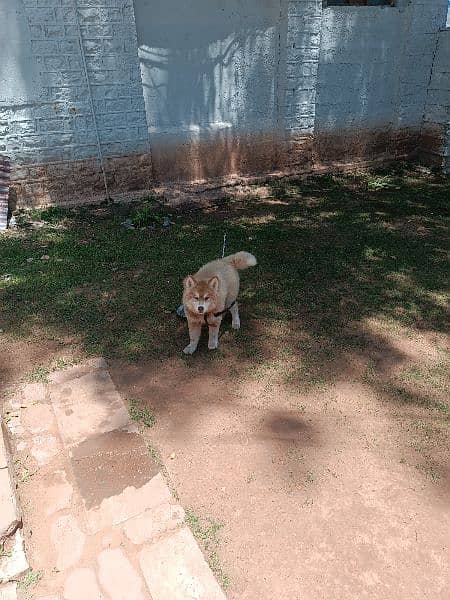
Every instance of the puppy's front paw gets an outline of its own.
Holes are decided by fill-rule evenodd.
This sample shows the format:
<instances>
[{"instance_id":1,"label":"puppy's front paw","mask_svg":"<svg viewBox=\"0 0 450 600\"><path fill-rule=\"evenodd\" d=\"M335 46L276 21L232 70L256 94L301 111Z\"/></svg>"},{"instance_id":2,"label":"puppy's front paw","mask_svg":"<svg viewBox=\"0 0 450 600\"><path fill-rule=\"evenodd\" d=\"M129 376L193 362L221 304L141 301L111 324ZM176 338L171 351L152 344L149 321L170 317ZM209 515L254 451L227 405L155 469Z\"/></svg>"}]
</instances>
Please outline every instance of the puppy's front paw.
<instances>
[{"instance_id":1,"label":"puppy's front paw","mask_svg":"<svg viewBox=\"0 0 450 600\"><path fill-rule=\"evenodd\" d=\"M184 348L183 351L184 353L188 355L192 355L195 352L196 348L190 344Z\"/></svg>"},{"instance_id":2,"label":"puppy's front paw","mask_svg":"<svg viewBox=\"0 0 450 600\"><path fill-rule=\"evenodd\" d=\"M240 329L240 327L241 325L239 320L235 321L233 321L232 324L232 328L236 330Z\"/></svg>"},{"instance_id":3,"label":"puppy's front paw","mask_svg":"<svg viewBox=\"0 0 450 600\"><path fill-rule=\"evenodd\" d=\"M211 342L211 340L208 344L208 349L213 350L214 350L218 348L218 341L215 341Z\"/></svg>"}]
</instances>

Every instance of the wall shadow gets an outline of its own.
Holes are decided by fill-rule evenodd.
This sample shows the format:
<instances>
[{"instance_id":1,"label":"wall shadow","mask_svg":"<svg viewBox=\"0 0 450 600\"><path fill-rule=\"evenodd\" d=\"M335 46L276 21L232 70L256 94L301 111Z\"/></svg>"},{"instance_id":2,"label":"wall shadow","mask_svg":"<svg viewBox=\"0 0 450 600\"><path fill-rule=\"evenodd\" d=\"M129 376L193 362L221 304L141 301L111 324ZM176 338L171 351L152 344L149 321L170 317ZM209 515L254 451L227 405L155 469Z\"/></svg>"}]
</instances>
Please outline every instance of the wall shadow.
<instances>
[{"instance_id":1,"label":"wall shadow","mask_svg":"<svg viewBox=\"0 0 450 600\"><path fill-rule=\"evenodd\" d=\"M274 160L274 141L278 124L277 99L277 84L280 70L286 69L286 64L280 64L280 49L286 42L286 13L281 16L279 3L234 0L225 6L217 0L210 2L199 0L188 3L172 0L165 4L135 0L135 14L145 103L156 176L161 180L176 179L196 180L240 171L255 172Z\"/></svg>"}]
</instances>

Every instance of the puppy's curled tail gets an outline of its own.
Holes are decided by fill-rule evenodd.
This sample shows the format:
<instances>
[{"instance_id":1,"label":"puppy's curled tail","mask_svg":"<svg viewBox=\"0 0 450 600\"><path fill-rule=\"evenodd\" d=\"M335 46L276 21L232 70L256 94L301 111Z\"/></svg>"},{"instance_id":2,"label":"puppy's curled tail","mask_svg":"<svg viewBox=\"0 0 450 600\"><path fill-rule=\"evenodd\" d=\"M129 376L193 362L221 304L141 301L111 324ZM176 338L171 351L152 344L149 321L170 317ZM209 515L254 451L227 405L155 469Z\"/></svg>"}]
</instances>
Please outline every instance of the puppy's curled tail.
<instances>
[{"instance_id":1,"label":"puppy's curled tail","mask_svg":"<svg viewBox=\"0 0 450 600\"><path fill-rule=\"evenodd\" d=\"M255 256L245 251L241 251L223 258L224 260L235 268L239 270L245 269L252 266L255 266L257 263Z\"/></svg>"}]
</instances>

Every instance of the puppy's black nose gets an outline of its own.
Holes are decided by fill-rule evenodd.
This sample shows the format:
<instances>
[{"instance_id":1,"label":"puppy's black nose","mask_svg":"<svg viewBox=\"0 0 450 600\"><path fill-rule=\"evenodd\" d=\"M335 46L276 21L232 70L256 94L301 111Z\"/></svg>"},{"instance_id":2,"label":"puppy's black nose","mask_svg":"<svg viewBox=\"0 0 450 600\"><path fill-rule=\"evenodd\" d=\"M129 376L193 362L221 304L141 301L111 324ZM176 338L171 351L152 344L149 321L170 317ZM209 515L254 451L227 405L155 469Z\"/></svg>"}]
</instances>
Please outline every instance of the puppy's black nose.
<instances>
[{"instance_id":1,"label":"puppy's black nose","mask_svg":"<svg viewBox=\"0 0 450 600\"><path fill-rule=\"evenodd\" d=\"M198 312L202 313L204 311L204 307L202 306L198 306Z\"/></svg>"}]
</instances>

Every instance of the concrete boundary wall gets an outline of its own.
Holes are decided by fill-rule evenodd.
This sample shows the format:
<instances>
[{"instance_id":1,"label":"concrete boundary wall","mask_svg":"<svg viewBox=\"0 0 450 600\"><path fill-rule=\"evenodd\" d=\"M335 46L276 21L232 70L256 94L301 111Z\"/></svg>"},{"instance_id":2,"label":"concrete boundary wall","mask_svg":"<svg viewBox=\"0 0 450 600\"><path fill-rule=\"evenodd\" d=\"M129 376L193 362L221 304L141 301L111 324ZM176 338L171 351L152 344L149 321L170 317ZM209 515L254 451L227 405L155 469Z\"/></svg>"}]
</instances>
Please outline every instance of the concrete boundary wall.
<instances>
[{"instance_id":1,"label":"concrete boundary wall","mask_svg":"<svg viewBox=\"0 0 450 600\"><path fill-rule=\"evenodd\" d=\"M450 170L450 27L439 33L427 95L423 126L423 134L421 151L424 160L444 169L448 174Z\"/></svg>"},{"instance_id":2,"label":"concrete boundary wall","mask_svg":"<svg viewBox=\"0 0 450 600\"><path fill-rule=\"evenodd\" d=\"M218 0L168 0L164 3L140 0L10 0L0 4L0 52L4 58L0 73L0 152L11 156L13 166L11 195L15 204L26 205L89 201L105 196L103 170L111 194L151 188L157 182L222 180L230 176L257 176L273 172L290 174L418 156L433 164L448 164L448 99L449 31L442 31L446 16L447 0L398 0L395 7L323 7L322 0L249 0L222 3Z\"/></svg>"}]
</instances>

